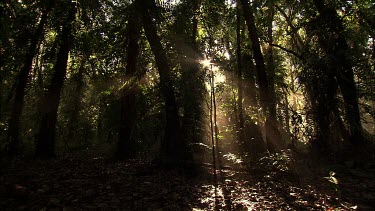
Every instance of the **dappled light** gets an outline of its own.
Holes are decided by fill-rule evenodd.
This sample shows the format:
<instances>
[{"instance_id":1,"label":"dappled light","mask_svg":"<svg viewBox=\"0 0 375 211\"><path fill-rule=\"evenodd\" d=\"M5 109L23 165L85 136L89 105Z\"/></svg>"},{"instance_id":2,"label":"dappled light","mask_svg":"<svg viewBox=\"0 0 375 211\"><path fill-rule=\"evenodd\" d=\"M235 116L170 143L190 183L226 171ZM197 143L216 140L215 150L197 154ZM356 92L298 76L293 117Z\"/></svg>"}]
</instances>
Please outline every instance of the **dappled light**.
<instances>
[{"instance_id":1,"label":"dappled light","mask_svg":"<svg viewBox=\"0 0 375 211\"><path fill-rule=\"evenodd\" d=\"M8 0L0 2L0 210L261 210L374 210L375 206L375 85L375 15L374 4L369 1L347 1L313 0L300 1L236 0L215 1L203 0L99 0L43 1Z\"/></svg>"},{"instance_id":2,"label":"dappled light","mask_svg":"<svg viewBox=\"0 0 375 211\"><path fill-rule=\"evenodd\" d=\"M242 158L232 153L229 153L222 156L229 161L230 161L236 164L240 164L243 163L243 160L241 159Z\"/></svg>"}]
</instances>

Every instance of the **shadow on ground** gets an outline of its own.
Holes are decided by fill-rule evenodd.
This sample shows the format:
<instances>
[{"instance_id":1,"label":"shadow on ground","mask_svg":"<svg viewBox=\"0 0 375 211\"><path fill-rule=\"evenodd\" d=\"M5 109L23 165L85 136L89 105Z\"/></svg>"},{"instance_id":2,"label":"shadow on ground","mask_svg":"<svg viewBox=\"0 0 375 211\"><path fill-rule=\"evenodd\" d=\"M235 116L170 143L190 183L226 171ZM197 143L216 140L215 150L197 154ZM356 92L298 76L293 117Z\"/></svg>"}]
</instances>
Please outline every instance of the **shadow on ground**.
<instances>
[{"instance_id":1,"label":"shadow on ground","mask_svg":"<svg viewBox=\"0 0 375 211\"><path fill-rule=\"evenodd\" d=\"M5 162L1 163L0 188L0 208L5 209L31 210L56 208L77 209L112 208L135 210L274 210L328 210L337 209L347 210L359 208L363 210L374 208L375 190L373 178L357 169L348 174L338 173L337 177L339 184L334 186L326 177L327 171L322 169L305 167L298 170L284 171L278 168L275 163L269 163L273 159L245 165L225 165L217 171L217 180L215 181L212 166L204 165L194 177L186 175L178 171L164 170L152 163L139 160L132 160L124 162L116 162L98 157L94 158L79 159L69 158L52 161L23 161Z\"/></svg>"}]
</instances>

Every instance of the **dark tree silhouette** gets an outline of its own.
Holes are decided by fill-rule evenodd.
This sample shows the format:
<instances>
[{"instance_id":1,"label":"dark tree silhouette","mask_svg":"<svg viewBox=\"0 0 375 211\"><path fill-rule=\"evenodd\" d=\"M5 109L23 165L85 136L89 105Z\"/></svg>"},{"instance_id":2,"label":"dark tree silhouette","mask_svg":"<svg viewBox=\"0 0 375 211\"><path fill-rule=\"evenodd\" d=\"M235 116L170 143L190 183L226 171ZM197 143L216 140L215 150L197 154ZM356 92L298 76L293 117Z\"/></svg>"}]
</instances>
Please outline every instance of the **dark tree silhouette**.
<instances>
[{"instance_id":1,"label":"dark tree silhouette","mask_svg":"<svg viewBox=\"0 0 375 211\"><path fill-rule=\"evenodd\" d=\"M260 45L259 38L256 27L253 13L251 8L246 0L241 0L241 4L243 9L244 15L246 22L250 39L252 44L252 48L254 59L256 64L257 80L259 85L260 99L262 107L266 116L266 137L267 143L269 150L281 149L284 148L281 137L280 133L277 126L277 120L272 111L272 105L276 104L272 101L271 94L269 86L269 82L266 69L264 58L262 54Z\"/></svg>"},{"instance_id":2,"label":"dark tree silhouette","mask_svg":"<svg viewBox=\"0 0 375 211\"><path fill-rule=\"evenodd\" d=\"M179 160L185 159L185 154L186 147L180 136L180 123L174 89L171 76L171 71L166 52L162 45L160 36L157 33L157 29L155 21L156 20L154 15L156 6L154 0L140 0L138 4L141 4L140 9L142 9L142 17L143 27L148 41L155 58L156 65L159 73L161 90L165 100L166 119L165 134L164 140L162 144L162 156L163 162L167 164L175 162Z\"/></svg>"},{"instance_id":3,"label":"dark tree silhouette","mask_svg":"<svg viewBox=\"0 0 375 211\"><path fill-rule=\"evenodd\" d=\"M136 118L136 108L137 96L139 93L139 88L137 82L138 82L136 72L137 74L137 69L139 49L139 42L141 30L141 22L140 17L137 10L135 6L133 6L134 9L129 16L127 35L127 48L126 67L125 78L127 86L124 87L122 91L122 95L120 99L121 103L120 125L118 135L119 133L119 139L117 147L116 157L120 159L131 157L134 153L135 144L131 142L131 135L135 124Z\"/></svg>"},{"instance_id":4,"label":"dark tree silhouette","mask_svg":"<svg viewBox=\"0 0 375 211\"><path fill-rule=\"evenodd\" d=\"M358 93L354 77L352 60L349 56L350 49L344 34L344 27L342 21L339 17L333 6L329 4L325 4L324 0L314 0L314 3L319 13L319 14L316 20L318 28L324 26L324 30L319 30L318 39L320 45L330 59L333 65L328 67L329 74L333 74L337 79L338 86L340 87L344 99L345 107L345 115L347 123L349 127L350 135L350 140L352 144L357 145L363 143L363 138L358 101Z\"/></svg>"},{"instance_id":5,"label":"dark tree silhouette","mask_svg":"<svg viewBox=\"0 0 375 211\"><path fill-rule=\"evenodd\" d=\"M60 41L56 62L54 68L54 74L45 97L43 98L42 103L40 110L41 114L41 119L39 131L37 137L37 141L35 155L38 158L43 159L47 159L55 157L55 147L56 131L57 113L60 101L61 92L66 74L67 69L67 65L69 53L72 43L73 22L75 17L75 4L70 2L67 6L67 13L64 21L63 22L63 28L59 37Z\"/></svg>"},{"instance_id":6,"label":"dark tree silhouette","mask_svg":"<svg viewBox=\"0 0 375 211\"><path fill-rule=\"evenodd\" d=\"M46 9L44 10L39 23L31 39L30 45L28 51L25 58L23 66L19 73L17 78L14 98L11 115L9 121L8 137L7 138L8 145L7 150L10 156L16 155L19 151L20 146L21 142L20 137L20 119L24 105L25 91L27 84L29 74L32 68L33 59L36 55L39 42L43 37L44 32L44 28L48 18L48 14L49 14L52 8L54 1L49 1L46 6Z\"/></svg>"}]
</instances>

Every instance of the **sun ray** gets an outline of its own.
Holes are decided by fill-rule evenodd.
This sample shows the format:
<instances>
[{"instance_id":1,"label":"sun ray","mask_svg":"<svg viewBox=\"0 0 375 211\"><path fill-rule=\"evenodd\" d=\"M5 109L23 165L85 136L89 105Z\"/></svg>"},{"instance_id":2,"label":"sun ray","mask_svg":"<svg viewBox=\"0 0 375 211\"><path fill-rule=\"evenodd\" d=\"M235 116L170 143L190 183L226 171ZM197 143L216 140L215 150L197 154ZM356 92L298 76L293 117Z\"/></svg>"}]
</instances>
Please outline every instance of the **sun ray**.
<instances>
[{"instance_id":1,"label":"sun ray","mask_svg":"<svg viewBox=\"0 0 375 211\"><path fill-rule=\"evenodd\" d=\"M206 59L199 60L199 62L202 66L203 64L203 67L210 67L212 64L211 60L206 58Z\"/></svg>"}]
</instances>

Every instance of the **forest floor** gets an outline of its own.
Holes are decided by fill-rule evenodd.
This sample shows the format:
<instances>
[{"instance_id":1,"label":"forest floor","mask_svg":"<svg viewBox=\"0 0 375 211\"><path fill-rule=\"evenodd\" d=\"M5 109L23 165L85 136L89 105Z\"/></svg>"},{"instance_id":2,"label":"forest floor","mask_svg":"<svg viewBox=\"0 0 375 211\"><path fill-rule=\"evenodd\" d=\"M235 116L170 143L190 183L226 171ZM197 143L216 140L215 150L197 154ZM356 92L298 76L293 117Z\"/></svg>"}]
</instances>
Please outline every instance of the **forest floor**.
<instances>
[{"instance_id":1,"label":"forest floor","mask_svg":"<svg viewBox=\"0 0 375 211\"><path fill-rule=\"evenodd\" d=\"M245 164L239 163L231 165L226 164L223 168L217 170L216 179L211 165L202 165L200 170L194 176L180 170L164 170L154 163L138 159L120 162L100 157L70 157L48 161L23 160L0 163L0 210L44 210L48 209L80 210L109 208L131 210L356 210L375 210L375 166L373 162L359 163L355 161L349 161L338 164L323 165L304 159L290 152L286 152L264 158L259 161ZM335 174L330 176L332 170Z\"/></svg>"}]
</instances>

